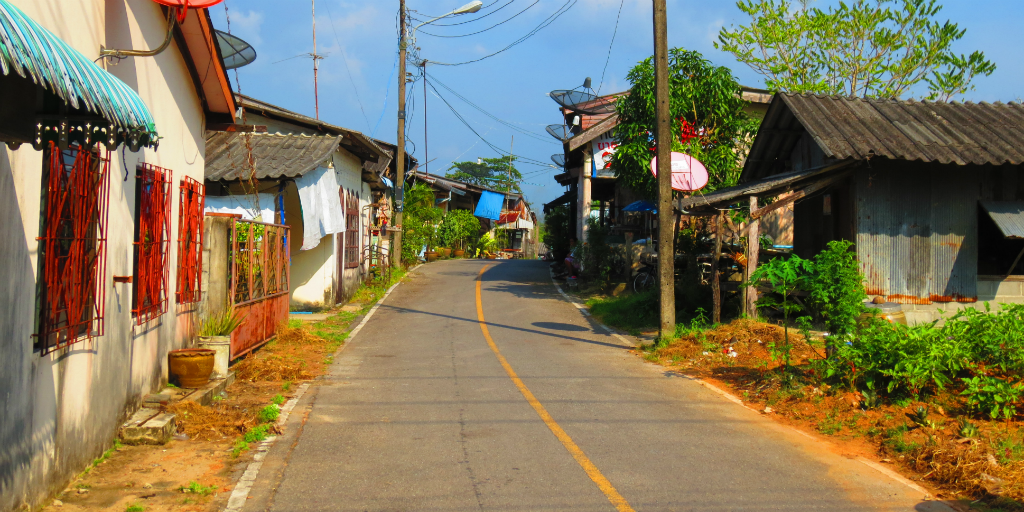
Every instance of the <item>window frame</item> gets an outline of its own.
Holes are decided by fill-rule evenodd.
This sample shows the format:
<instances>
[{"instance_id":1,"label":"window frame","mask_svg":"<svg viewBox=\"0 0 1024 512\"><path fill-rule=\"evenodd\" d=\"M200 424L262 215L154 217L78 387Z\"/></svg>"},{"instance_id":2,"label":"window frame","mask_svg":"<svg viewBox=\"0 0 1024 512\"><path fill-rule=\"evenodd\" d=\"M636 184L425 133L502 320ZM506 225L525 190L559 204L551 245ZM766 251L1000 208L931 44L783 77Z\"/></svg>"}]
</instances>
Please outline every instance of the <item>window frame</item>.
<instances>
[{"instance_id":1,"label":"window frame","mask_svg":"<svg viewBox=\"0 0 1024 512\"><path fill-rule=\"evenodd\" d=\"M202 254L204 242L204 226L205 184L185 175L179 185L178 243L175 299L177 304L190 304L198 302L202 299Z\"/></svg>"},{"instance_id":2,"label":"window frame","mask_svg":"<svg viewBox=\"0 0 1024 512\"><path fill-rule=\"evenodd\" d=\"M110 153L84 149L79 144L71 144L68 149L61 150L52 141L44 151L38 265L35 346L43 356L58 351L79 342L103 336L105 327L106 254L109 202Z\"/></svg>"},{"instance_id":3,"label":"window frame","mask_svg":"<svg viewBox=\"0 0 1024 512\"><path fill-rule=\"evenodd\" d=\"M137 325L142 325L163 315L168 309L169 253L171 210L170 186L173 181L173 171L146 163L142 163L137 167L136 184L136 199L134 251L134 269L132 314ZM155 241L146 244L141 240L143 233L153 233Z\"/></svg>"},{"instance_id":4,"label":"window frame","mask_svg":"<svg viewBox=\"0 0 1024 512\"><path fill-rule=\"evenodd\" d=\"M359 213L359 197L358 193L343 190L343 203L345 207L345 219L346 225L344 251L344 269L356 268L359 266L360 252L359 236L361 219Z\"/></svg>"}]
</instances>

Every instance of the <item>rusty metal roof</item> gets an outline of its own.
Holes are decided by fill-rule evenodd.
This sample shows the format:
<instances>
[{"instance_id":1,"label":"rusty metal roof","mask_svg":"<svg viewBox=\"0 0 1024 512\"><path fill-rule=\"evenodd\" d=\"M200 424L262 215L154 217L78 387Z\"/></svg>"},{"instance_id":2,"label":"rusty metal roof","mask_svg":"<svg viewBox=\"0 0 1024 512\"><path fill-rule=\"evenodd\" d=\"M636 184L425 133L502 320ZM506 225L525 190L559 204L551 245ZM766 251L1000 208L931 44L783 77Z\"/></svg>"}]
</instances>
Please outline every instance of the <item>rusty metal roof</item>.
<instances>
[{"instance_id":1,"label":"rusty metal roof","mask_svg":"<svg viewBox=\"0 0 1024 512\"><path fill-rule=\"evenodd\" d=\"M1018 103L971 103L886 100L781 93L776 95L761 125L745 165L743 179L757 179L778 170L778 162L786 160L805 130L829 158L862 160L881 157L892 159L964 165L1024 164L1024 106Z\"/></svg>"},{"instance_id":2,"label":"rusty metal roof","mask_svg":"<svg viewBox=\"0 0 1024 512\"><path fill-rule=\"evenodd\" d=\"M332 157L342 140L342 136L318 135L252 133L229 132L207 132L206 143L206 181L228 181L248 176L249 171L247 138L251 137L251 147L256 169L256 179L263 179L302 176Z\"/></svg>"},{"instance_id":3,"label":"rusty metal roof","mask_svg":"<svg viewBox=\"0 0 1024 512\"><path fill-rule=\"evenodd\" d=\"M1024 201L981 201L981 205L986 211L1002 233L1006 238L1017 239L1024 239Z\"/></svg>"}]
</instances>

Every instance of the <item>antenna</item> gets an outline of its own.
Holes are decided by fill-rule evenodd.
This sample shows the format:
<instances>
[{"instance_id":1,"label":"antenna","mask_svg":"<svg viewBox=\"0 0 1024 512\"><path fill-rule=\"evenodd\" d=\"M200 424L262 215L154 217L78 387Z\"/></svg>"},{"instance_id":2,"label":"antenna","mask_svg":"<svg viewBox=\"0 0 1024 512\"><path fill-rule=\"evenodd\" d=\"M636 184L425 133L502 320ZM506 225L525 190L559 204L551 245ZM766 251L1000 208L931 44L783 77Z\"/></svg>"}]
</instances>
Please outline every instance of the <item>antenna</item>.
<instances>
[{"instance_id":1,"label":"antenna","mask_svg":"<svg viewBox=\"0 0 1024 512\"><path fill-rule=\"evenodd\" d=\"M313 52L308 55L313 59L314 81L315 116L316 120L319 120L318 88L318 61L326 57L317 54L316 39L315 0L311 0L312 4L312 13L313 43Z\"/></svg>"}]
</instances>

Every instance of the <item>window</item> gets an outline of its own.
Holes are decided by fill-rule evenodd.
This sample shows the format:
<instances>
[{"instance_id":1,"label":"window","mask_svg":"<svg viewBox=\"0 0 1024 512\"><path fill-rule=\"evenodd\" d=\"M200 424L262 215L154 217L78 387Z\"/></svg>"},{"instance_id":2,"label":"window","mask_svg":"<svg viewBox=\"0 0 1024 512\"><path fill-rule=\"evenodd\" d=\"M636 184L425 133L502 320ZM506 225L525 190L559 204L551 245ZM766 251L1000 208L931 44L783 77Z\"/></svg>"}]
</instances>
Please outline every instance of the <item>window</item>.
<instances>
[{"instance_id":1,"label":"window","mask_svg":"<svg viewBox=\"0 0 1024 512\"><path fill-rule=\"evenodd\" d=\"M74 144L67 150L60 150L51 142L44 156L44 188L39 245L40 288L38 308L37 346L44 355L68 346L78 341L103 335L105 295L105 245L107 233L107 215L109 184L109 154L102 158L98 152L84 150Z\"/></svg>"},{"instance_id":2,"label":"window","mask_svg":"<svg viewBox=\"0 0 1024 512\"><path fill-rule=\"evenodd\" d=\"M346 223L344 256L345 268L356 268L359 264L360 249L359 242L359 196L349 190L343 197L345 208L345 219Z\"/></svg>"},{"instance_id":3,"label":"window","mask_svg":"<svg viewBox=\"0 0 1024 512\"><path fill-rule=\"evenodd\" d=\"M138 169L136 189L136 216L134 306L132 311L139 326L162 315L167 310L168 276L168 263L167 259L170 225L170 186L172 174L169 170L143 163Z\"/></svg>"},{"instance_id":4,"label":"window","mask_svg":"<svg viewBox=\"0 0 1024 512\"><path fill-rule=\"evenodd\" d=\"M185 177L180 183L179 192L179 215L178 264L175 296L178 304L194 303L201 300L202 292L201 284L202 276L203 220L205 197L205 188L203 184L189 177Z\"/></svg>"}]
</instances>

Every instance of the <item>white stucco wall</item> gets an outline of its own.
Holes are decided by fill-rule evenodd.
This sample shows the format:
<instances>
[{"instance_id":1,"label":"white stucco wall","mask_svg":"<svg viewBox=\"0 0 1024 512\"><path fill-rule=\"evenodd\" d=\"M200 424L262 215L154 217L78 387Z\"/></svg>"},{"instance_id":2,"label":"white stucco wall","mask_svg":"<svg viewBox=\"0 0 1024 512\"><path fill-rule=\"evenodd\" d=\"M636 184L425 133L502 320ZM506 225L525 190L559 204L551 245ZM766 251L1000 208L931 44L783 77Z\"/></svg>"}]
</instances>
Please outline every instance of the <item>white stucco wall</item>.
<instances>
[{"instance_id":1,"label":"white stucco wall","mask_svg":"<svg viewBox=\"0 0 1024 512\"><path fill-rule=\"evenodd\" d=\"M173 43L167 51L153 58L128 58L108 70L138 92L144 103L150 108L162 139L159 149L111 153L106 280L105 335L44 357L33 349L36 260L43 153L24 145L14 151L0 144L0 207L7 222L0 224L0 257L5 263L0 271L0 354L0 472L0 512L37 504L60 489L111 443L118 428L145 395L167 381L166 352L186 343L189 314L174 304L173 293L177 262L176 256L178 183L186 175L202 182L204 161L203 116L201 104L178 47ZM159 6L150 0L10 0L13 4L89 58L98 58L100 47L146 49L160 46L166 34L166 19ZM115 275L133 275L133 247L135 204L135 166L142 161L173 170L169 285L171 296L165 316L138 327L131 318L132 286L112 283Z\"/></svg>"}]
</instances>

